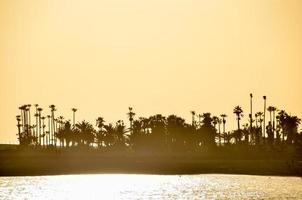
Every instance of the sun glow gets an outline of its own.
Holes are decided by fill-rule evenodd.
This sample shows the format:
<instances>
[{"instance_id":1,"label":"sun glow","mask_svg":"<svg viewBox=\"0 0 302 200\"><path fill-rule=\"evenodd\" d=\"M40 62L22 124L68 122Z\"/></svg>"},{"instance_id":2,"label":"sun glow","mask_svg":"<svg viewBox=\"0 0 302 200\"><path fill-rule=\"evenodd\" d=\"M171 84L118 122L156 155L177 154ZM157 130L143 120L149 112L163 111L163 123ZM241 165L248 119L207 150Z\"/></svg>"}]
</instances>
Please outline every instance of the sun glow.
<instances>
[{"instance_id":1,"label":"sun glow","mask_svg":"<svg viewBox=\"0 0 302 200\"><path fill-rule=\"evenodd\" d=\"M18 106L27 103L41 103L43 108L55 103L62 115L72 118L71 107L75 106L79 108L77 120L85 119L92 122L100 115L108 122L114 122L119 119L125 119L128 106L133 106L138 116L149 116L154 113L171 114L178 114L190 121L190 110L200 112L211 112L216 115L226 113L229 117L227 125L230 129L235 127L235 116L232 112L233 107L238 104L242 106L246 115L248 108L248 94L253 91L255 98L255 110L262 110L262 95L268 95L268 103L295 115L302 116L302 86L301 82L302 66L302 1L296 0L287 1L263 0L216 0L212 1L198 0L142 1L138 0L86 1L56 0L48 1L27 0L29 1L0 1L0 92L1 98L0 111L0 141L16 141L16 124L15 115L19 113Z\"/></svg>"}]
</instances>

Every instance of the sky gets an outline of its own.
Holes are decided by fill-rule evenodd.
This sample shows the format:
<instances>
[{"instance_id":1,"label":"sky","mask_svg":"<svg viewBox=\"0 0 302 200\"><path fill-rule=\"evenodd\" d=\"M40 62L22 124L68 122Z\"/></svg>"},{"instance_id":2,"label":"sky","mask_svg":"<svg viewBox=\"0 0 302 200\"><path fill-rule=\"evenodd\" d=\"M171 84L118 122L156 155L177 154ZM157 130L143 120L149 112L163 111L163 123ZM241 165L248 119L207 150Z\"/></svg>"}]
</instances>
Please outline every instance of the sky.
<instances>
[{"instance_id":1,"label":"sky","mask_svg":"<svg viewBox=\"0 0 302 200\"><path fill-rule=\"evenodd\" d=\"M156 0L149 1L131 0L19 0L0 0L0 143L17 142L17 130L15 116L21 112L17 108L23 104L40 104L45 115L50 113L49 104L57 105L57 115L63 115L67 120L72 118L71 108L75 107L79 109L75 116L77 121L85 119L93 123L98 116L104 117L106 123L122 119L127 122L126 114L129 106L133 107L137 117L160 113L164 115L175 114L180 115L190 122L192 109L198 113L210 112L215 115L227 113L227 129L235 128L235 115L231 112L236 105L242 106L245 116L243 123L248 122L249 102L249 93L254 93L254 111L263 111L263 95L267 95L267 103L302 118L302 36L302 1L298 0Z\"/></svg>"}]
</instances>

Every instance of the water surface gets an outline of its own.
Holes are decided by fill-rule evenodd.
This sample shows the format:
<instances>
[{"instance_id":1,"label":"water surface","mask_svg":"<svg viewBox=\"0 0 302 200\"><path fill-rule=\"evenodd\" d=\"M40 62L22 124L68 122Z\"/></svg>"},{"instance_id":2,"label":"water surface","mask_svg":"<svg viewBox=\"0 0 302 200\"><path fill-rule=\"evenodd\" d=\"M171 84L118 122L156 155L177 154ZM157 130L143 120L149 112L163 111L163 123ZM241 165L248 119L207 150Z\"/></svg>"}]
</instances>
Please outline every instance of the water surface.
<instances>
[{"instance_id":1,"label":"water surface","mask_svg":"<svg viewBox=\"0 0 302 200\"><path fill-rule=\"evenodd\" d=\"M200 175L141 175L119 174L113 174L107 175L100 174L96 175L72 175L50 176L14 177L0 177L0 199L74 199L302 199L302 179L298 177L279 177L261 176L239 175L220 175L216 174Z\"/></svg>"}]
</instances>

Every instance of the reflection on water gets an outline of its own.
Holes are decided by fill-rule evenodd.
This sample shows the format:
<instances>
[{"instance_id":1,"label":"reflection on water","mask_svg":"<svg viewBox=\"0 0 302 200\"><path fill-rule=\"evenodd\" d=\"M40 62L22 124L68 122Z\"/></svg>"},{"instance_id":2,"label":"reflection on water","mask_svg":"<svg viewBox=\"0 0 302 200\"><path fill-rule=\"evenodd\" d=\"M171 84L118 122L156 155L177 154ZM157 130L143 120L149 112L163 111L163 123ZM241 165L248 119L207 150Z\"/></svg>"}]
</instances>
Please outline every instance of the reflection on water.
<instances>
[{"instance_id":1,"label":"reflection on water","mask_svg":"<svg viewBox=\"0 0 302 200\"><path fill-rule=\"evenodd\" d=\"M298 177L279 177L259 176L237 175L218 175L214 174L204 175L168 175L138 175L117 174L113 175L73 175L51 176L21 177L0 177L0 199L256 199L271 198L278 199L293 198L302 199L302 179Z\"/></svg>"}]
</instances>

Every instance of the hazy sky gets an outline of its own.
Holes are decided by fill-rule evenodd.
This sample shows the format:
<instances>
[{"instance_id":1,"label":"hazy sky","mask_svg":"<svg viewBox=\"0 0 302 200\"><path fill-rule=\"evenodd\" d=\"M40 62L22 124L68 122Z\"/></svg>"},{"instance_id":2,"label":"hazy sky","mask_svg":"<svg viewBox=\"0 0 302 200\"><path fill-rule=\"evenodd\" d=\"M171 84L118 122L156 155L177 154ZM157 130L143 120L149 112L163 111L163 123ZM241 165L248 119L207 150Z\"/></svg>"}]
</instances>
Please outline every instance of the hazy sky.
<instances>
[{"instance_id":1,"label":"hazy sky","mask_svg":"<svg viewBox=\"0 0 302 200\"><path fill-rule=\"evenodd\" d=\"M190 121L190 111L194 110L198 113L209 111L216 115L223 113L229 114L227 128L233 128L236 119L232 111L233 107L238 104L243 107L245 116L248 116L249 93L254 92L255 111L262 109L262 95L268 95L268 105L274 105L302 118L302 0L151 0L147 1L137 0L87 0L83 1L69 0L0 0L0 93L1 97L0 112L0 142L16 141L17 130L15 116L19 114L18 105L39 103L48 115L50 103L58 106L58 114L63 114L67 119L72 117L71 107L79 108L77 115L78 120L86 119L93 122L99 116L103 116L106 122L114 122L119 119L125 119L128 106L133 106L138 116L148 116L156 113L181 115Z\"/></svg>"}]
</instances>

